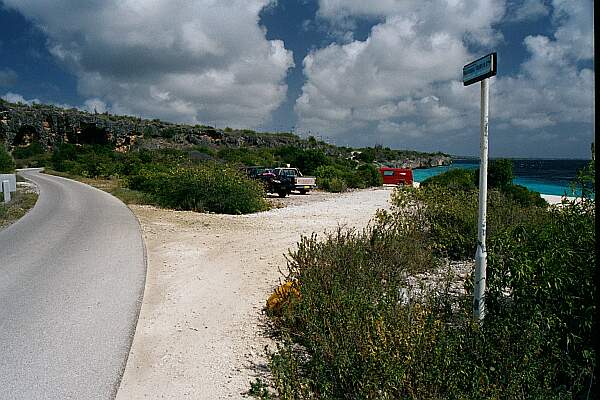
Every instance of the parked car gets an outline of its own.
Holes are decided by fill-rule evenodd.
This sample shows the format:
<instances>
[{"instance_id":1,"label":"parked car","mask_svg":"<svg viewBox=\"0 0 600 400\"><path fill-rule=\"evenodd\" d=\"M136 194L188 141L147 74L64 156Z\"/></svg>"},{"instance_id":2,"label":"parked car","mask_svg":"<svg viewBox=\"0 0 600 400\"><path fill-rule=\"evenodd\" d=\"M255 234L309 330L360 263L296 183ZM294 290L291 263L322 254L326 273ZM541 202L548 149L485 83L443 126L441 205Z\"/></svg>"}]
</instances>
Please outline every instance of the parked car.
<instances>
[{"instance_id":1,"label":"parked car","mask_svg":"<svg viewBox=\"0 0 600 400\"><path fill-rule=\"evenodd\" d=\"M260 180L263 184L267 193L275 193L280 197L285 197L295 188L291 179L282 179L275 174L272 169L260 166L251 166L243 168L243 171L252 179Z\"/></svg>"},{"instance_id":2,"label":"parked car","mask_svg":"<svg viewBox=\"0 0 600 400\"><path fill-rule=\"evenodd\" d=\"M383 167L379 169L383 179L383 183L397 185L401 184L408 185L413 185L413 177L412 170L407 168L397 168Z\"/></svg>"},{"instance_id":3,"label":"parked car","mask_svg":"<svg viewBox=\"0 0 600 400\"><path fill-rule=\"evenodd\" d=\"M302 194L306 194L311 190L316 188L316 178L309 176L303 176L301 172L296 168L291 168L277 168L273 169L273 173L277 176L277 178L283 181L285 180L290 181L294 189Z\"/></svg>"}]
</instances>

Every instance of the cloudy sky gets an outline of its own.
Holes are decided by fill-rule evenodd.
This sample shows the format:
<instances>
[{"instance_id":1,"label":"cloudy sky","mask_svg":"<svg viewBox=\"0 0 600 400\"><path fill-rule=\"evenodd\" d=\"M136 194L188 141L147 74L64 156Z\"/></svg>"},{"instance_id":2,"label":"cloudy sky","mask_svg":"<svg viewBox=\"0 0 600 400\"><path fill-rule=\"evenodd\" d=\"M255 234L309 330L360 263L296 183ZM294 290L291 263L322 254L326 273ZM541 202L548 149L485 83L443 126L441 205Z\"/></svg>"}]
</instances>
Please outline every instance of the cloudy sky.
<instances>
[{"instance_id":1,"label":"cloudy sky","mask_svg":"<svg viewBox=\"0 0 600 400\"><path fill-rule=\"evenodd\" d=\"M295 132L303 136L313 135L339 145L370 146L377 144L397 148L447 152L459 155L477 155L479 150L479 84L463 87L461 66L492 51L498 52L498 75L491 79L490 118L490 150L491 156L588 158L594 129L593 0L87 0L0 0L0 96L10 101L39 102L188 123Z\"/></svg>"}]
</instances>

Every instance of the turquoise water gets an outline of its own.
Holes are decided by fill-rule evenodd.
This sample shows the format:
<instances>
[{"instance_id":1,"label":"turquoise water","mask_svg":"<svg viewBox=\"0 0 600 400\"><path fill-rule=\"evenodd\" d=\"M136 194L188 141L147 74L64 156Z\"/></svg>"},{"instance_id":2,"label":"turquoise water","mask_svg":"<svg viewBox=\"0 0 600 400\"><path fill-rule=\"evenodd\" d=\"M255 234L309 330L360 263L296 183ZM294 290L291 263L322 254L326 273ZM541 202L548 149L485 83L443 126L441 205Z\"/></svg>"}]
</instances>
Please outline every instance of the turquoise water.
<instances>
[{"instance_id":1,"label":"turquoise water","mask_svg":"<svg viewBox=\"0 0 600 400\"><path fill-rule=\"evenodd\" d=\"M575 176L576 171L584 166L589 161L581 160L513 160L513 172L515 176L514 183L521 185L531 190L544 194L566 196L580 195L580 193L574 193L569 185ZM458 168L467 169L475 169L479 167L479 162L475 163L471 160L458 160L449 166L438 167L423 169L413 169L413 175L414 181L420 182L432 176L438 175L449 170Z\"/></svg>"}]
</instances>

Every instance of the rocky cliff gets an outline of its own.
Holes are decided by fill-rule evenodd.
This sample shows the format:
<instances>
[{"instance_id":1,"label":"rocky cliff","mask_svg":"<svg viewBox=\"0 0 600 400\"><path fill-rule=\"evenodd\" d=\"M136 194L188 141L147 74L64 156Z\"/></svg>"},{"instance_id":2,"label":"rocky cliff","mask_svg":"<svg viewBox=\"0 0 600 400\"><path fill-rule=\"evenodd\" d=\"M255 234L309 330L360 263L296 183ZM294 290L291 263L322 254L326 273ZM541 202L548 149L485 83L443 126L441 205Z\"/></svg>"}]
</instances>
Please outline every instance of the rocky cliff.
<instances>
[{"instance_id":1,"label":"rocky cliff","mask_svg":"<svg viewBox=\"0 0 600 400\"><path fill-rule=\"evenodd\" d=\"M12 148L23 147L36 142L48 149L60 143L87 144L110 144L118 151L127 152L133 147L152 148L161 148L170 147L183 148L193 145L215 147L241 147L245 146L273 148L283 146L292 145L303 148L321 148L326 154L351 158L351 149L337 147L317 140L313 138L306 140L290 133L260 133L249 130L217 129L211 126L175 124L155 119L151 120L128 116L119 116L106 113L90 113L76 109L65 109L49 105L36 104L30 105L9 103L0 99L0 142ZM386 149L390 152L380 164L397 167L420 168L450 164L451 159L448 155L420 153L411 151L398 151Z\"/></svg>"},{"instance_id":2,"label":"rocky cliff","mask_svg":"<svg viewBox=\"0 0 600 400\"><path fill-rule=\"evenodd\" d=\"M296 144L301 141L299 137L289 134L260 134L247 130L220 130L209 126L176 124L166 122L155 119L151 120L127 116L118 116L109 114L90 113L76 109L65 109L49 105L33 105L13 104L0 99L0 141L13 147L30 145L33 141L49 148L60 143L89 144L110 144L120 151L127 151L134 145L153 147L201 145L248 146L274 147L291 144Z\"/></svg>"}]
</instances>

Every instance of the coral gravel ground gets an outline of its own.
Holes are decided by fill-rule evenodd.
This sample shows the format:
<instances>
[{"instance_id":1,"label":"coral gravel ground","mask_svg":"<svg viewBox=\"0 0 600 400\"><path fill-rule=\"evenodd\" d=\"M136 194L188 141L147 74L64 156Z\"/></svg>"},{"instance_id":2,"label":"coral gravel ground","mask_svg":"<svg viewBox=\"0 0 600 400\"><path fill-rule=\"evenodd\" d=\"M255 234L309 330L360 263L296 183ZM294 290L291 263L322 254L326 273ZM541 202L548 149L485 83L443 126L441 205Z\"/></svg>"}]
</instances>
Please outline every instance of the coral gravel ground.
<instances>
[{"instance_id":1,"label":"coral gravel ground","mask_svg":"<svg viewBox=\"0 0 600 400\"><path fill-rule=\"evenodd\" d=\"M301 235L335 230L338 226L362 228L367 225L377 209L387 208L391 189L379 188L336 194L314 192L307 196L293 195L284 199L272 199L283 207L265 212L241 216L210 214L164 210L149 206L129 206L141 222L148 253L148 268L145 292L137 329L117 399L179 399L184 398L205 399L242 398L256 377L264 376L266 369L264 346L272 344L265 327L264 304L268 296L279 283L286 265L284 254L294 248Z\"/></svg>"}]
</instances>

